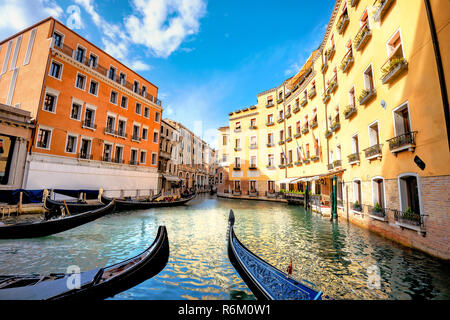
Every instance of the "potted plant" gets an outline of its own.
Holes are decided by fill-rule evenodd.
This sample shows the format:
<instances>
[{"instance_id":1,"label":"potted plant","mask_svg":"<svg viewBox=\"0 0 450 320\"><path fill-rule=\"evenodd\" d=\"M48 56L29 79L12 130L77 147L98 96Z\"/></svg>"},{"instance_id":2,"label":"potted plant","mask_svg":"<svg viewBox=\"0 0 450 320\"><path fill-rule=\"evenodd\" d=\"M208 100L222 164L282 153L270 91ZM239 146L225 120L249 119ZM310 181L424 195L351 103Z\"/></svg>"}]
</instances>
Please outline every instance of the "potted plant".
<instances>
[{"instance_id":1,"label":"potted plant","mask_svg":"<svg viewBox=\"0 0 450 320\"><path fill-rule=\"evenodd\" d=\"M377 213L381 213L383 210L379 203L376 203L375 208L374 206L374 211Z\"/></svg>"},{"instance_id":2,"label":"potted plant","mask_svg":"<svg viewBox=\"0 0 450 320\"><path fill-rule=\"evenodd\" d=\"M356 201L355 203L354 201L353 208L356 212L357 211L362 211L362 208L358 201Z\"/></svg>"}]
</instances>

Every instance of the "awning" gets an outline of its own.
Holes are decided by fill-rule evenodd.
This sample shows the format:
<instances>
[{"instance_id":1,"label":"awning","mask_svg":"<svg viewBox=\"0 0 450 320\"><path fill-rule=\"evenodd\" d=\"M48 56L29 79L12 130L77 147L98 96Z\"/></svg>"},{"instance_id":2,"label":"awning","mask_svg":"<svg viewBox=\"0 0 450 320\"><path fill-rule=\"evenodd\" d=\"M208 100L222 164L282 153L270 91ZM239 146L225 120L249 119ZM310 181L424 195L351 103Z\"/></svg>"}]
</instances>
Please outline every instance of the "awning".
<instances>
[{"instance_id":1,"label":"awning","mask_svg":"<svg viewBox=\"0 0 450 320\"><path fill-rule=\"evenodd\" d=\"M317 52L317 51L318 50L314 51L308 59L307 61L300 71L288 81L287 86L288 89L292 90L295 86L295 84L299 81L312 65L313 63L312 58L313 60L313 58Z\"/></svg>"},{"instance_id":2,"label":"awning","mask_svg":"<svg viewBox=\"0 0 450 320\"><path fill-rule=\"evenodd\" d=\"M287 178L276 182L279 184L289 184L294 183L292 182L298 179L298 177L294 178Z\"/></svg>"},{"instance_id":3,"label":"awning","mask_svg":"<svg viewBox=\"0 0 450 320\"><path fill-rule=\"evenodd\" d=\"M305 182L307 182L316 181L325 178L331 178L334 176L341 176L345 170L339 170L337 171L315 176L312 176L297 178L293 181L289 183Z\"/></svg>"},{"instance_id":4,"label":"awning","mask_svg":"<svg viewBox=\"0 0 450 320\"><path fill-rule=\"evenodd\" d=\"M171 175L168 175L164 174L163 176L167 181L172 182L179 182L182 180L179 177Z\"/></svg>"}]
</instances>

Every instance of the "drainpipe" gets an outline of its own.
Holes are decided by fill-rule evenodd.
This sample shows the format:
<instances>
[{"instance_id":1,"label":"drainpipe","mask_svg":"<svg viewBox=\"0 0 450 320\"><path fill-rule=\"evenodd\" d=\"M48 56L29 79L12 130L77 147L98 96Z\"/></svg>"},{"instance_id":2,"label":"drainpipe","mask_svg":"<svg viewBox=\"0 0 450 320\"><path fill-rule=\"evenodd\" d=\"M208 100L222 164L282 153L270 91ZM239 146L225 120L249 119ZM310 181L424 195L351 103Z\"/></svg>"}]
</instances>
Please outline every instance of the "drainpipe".
<instances>
[{"instance_id":1,"label":"drainpipe","mask_svg":"<svg viewBox=\"0 0 450 320\"><path fill-rule=\"evenodd\" d=\"M446 127L449 150L450 150L450 125L449 102L448 95L446 87L445 75L440 51L439 42L434 21L434 20L430 3L430 0L424 0L432 39L437 67L441 91L442 100L443 104Z\"/></svg>"}]
</instances>

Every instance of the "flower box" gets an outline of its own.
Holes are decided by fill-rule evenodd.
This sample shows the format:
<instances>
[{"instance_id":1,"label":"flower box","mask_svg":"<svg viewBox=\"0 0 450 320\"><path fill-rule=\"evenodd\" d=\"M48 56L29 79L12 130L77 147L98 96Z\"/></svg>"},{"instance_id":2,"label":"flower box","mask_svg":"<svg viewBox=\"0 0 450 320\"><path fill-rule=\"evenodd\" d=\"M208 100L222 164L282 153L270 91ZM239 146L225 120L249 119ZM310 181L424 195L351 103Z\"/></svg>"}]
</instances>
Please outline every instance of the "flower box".
<instances>
[{"instance_id":1,"label":"flower box","mask_svg":"<svg viewBox=\"0 0 450 320\"><path fill-rule=\"evenodd\" d=\"M349 23L349 19L348 14L345 14L341 16L337 23L336 27L338 31L339 34L342 34L345 30L347 26Z\"/></svg>"},{"instance_id":2,"label":"flower box","mask_svg":"<svg viewBox=\"0 0 450 320\"><path fill-rule=\"evenodd\" d=\"M402 57L400 58L396 58L392 59L387 62L385 67L382 68L382 77L381 79L383 84L385 84L396 78L404 71L408 69L408 64L406 60Z\"/></svg>"},{"instance_id":3,"label":"flower box","mask_svg":"<svg viewBox=\"0 0 450 320\"><path fill-rule=\"evenodd\" d=\"M358 100L361 106L362 105L367 104L376 94L376 90L374 89L370 89L372 90L363 90L361 94L358 99Z\"/></svg>"},{"instance_id":4,"label":"flower box","mask_svg":"<svg viewBox=\"0 0 450 320\"><path fill-rule=\"evenodd\" d=\"M343 113L344 113L345 120L350 118L357 113L357 109L356 106L350 105L348 105L345 109Z\"/></svg>"},{"instance_id":5,"label":"flower box","mask_svg":"<svg viewBox=\"0 0 450 320\"><path fill-rule=\"evenodd\" d=\"M355 37L354 40L355 49L359 51L361 49L362 49L367 42L370 38L372 34L372 33L367 24L363 25Z\"/></svg>"},{"instance_id":6,"label":"flower box","mask_svg":"<svg viewBox=\"0 0 450 320\"><path fill-rule=\"evenodd\" d=\"M392 0L377 0L378 7L377 10L374 15L374 20L377 22L379 22L387 12L393 2Z\"/></svg>"}]
</instances>

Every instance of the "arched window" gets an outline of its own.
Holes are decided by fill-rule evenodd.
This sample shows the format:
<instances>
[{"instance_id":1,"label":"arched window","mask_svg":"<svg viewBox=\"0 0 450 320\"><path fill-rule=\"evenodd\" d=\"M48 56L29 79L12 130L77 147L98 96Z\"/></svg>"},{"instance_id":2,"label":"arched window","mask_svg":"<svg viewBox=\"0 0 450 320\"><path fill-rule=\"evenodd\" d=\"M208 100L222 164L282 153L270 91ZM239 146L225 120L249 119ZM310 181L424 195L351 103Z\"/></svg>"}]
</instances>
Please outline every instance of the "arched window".
<instances>
[{"instance_id":1,"label":"arched window","mask_svg":"<svg viewBox=\"0 0 450 320\"><path fill-rule=\"evenodd\" d=\"M385 208L386 205L385 200L385 187L384 178L382 177L375 177L373 178L372 179L372 188L373 206L375 206L378 204L381 208Z\"/></svg>"},{"instance_id":2,"label":"arched window","mask_svg":"<svg viewBox=\"0 0 450 320\"><path fill-rule=\"evenodd\" d=\"M420 215L422 213L421 206L420 186L420 182L417 174L409 173L399 175L398 180L399 190L400 210L404 212L409 211Z\"/></svg>"}]
</instances>

